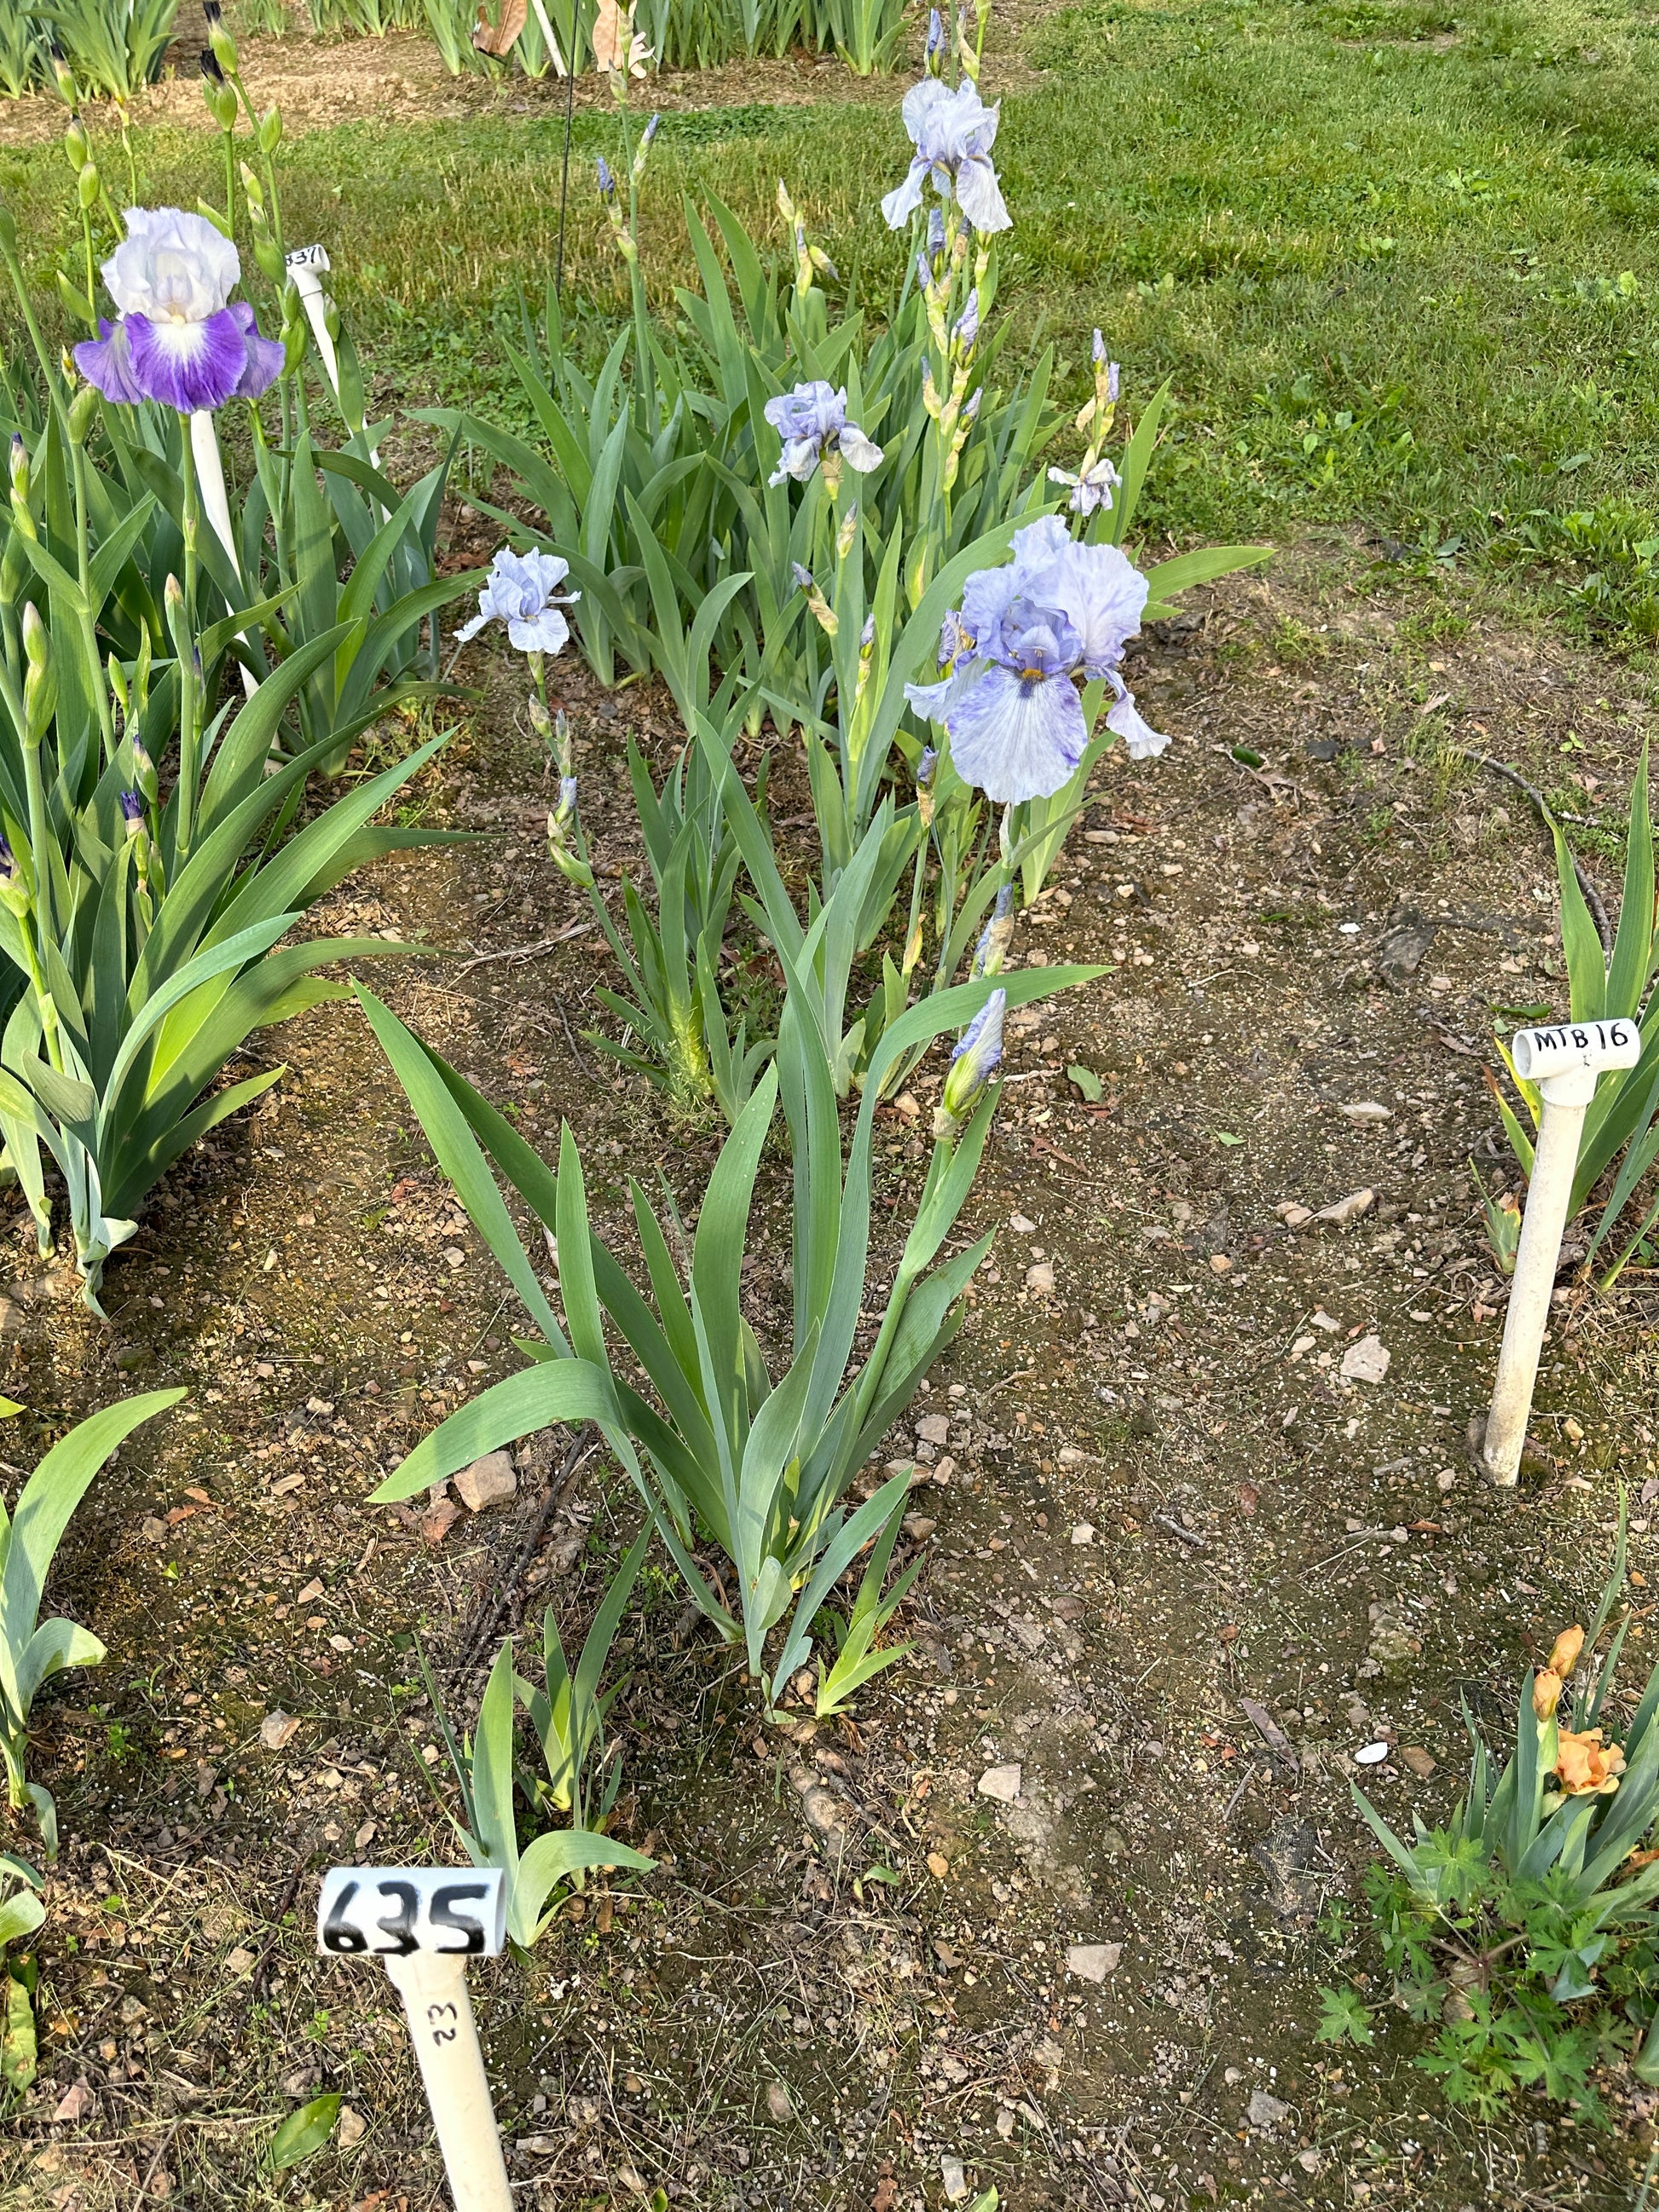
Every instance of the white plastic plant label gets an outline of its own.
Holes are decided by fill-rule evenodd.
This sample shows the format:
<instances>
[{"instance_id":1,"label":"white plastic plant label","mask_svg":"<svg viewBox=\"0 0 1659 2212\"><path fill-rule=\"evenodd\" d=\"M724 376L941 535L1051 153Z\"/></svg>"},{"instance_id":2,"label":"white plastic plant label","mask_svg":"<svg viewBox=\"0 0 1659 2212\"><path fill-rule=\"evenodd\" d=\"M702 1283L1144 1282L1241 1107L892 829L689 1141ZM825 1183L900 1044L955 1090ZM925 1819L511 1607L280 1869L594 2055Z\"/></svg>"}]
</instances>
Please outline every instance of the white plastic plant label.
<instances>
[{"instance_id":1,"label":"white plastic plant label","mask_svg":"<svg viewBox=\"0 0 1659 2212\"><path fill-rule=\"evenodd\" d=\"M1576 1070L1600 1071L1634 1066L1641 1057L1642 1043L1638 1025L1633 1019L1620 1018L1520 1030L1510 1039L1510 1050L1516 1073L1524 1080L1537 1082Z\"/></svg>"},{"instance_id":2,"label":"white plastic plant label","mask_svg":"<svg viewBox=\"0 0 1659 2212\"><path fill-rule=\"evenodd\" d=\"M325 247L319 243L293 249L285 255L285 263L289 270L297 275L301 271L327 273L331 265Z\"/></svg>"},{"instance_id":3,"label":"white plastic plant label","mask_svg":"<svg viewBox=\"0 0 1659 2212\"><path fill-rule=\"evenodd\" d=\"M401 1955L419 1952L497 1956L504 1948L506 1909L505 1871L501 1868L333 1868L325 1878L319 1905L318 1947L323 1954Z\"/></svg>"}]
</instances>

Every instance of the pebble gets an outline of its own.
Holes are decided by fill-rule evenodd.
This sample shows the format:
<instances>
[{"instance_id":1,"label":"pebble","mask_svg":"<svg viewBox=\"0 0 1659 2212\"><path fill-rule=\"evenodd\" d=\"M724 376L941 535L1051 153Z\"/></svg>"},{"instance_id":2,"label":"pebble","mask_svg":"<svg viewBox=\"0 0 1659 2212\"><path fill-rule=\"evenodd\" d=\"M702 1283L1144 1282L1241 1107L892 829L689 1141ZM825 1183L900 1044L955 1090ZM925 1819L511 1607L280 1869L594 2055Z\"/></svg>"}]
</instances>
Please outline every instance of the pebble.
<instances>
[{"instance_id":1,"label":"pebble","mask_svg":"<svg viewBox=\"0 0 1659 2212\"><path fill-rule=\"evenodd\" d=\"M1398 1754L1400 1760L1414 1776L1425 1780L1430 1778L1437 1770L1437 1762L1424 1747L1412 1745L1401 1747Z\"/></svg>"},{"instance_id":2,"label":"pebble","mask_svg":"<svg viewBox=\"0 0 1659 2212\"><path fill-rule=\"evenodd\" d=\"M511 1500L516 1494L518 1480L510 1452L503 1449L486 1454L453 1477L454 1492L469 1510L475 1513Z\"/></svg>"},{"instance_id":3,"label":"pebble","mask_svg":"<svg viewBox=\"0 0 1659 2212\"><path fill-rule=\"evenodd\" d=\"M1087 1522L1082 1522L1073 1526L1071 1534L1071 1540L1073 1545L1081 1547L1093 1543L1095 1534L1094 1526Z\"/></svg>"},{"instance_id":4,"label":"pebble","mask_svg":"<svg viewBox=\"0 0 1659 2212\"><path fill-rule=\"evenodd\" d=\"M1079 1979L1100 1984L1117 1968L1123 1947L1120 1942L1088 1943L1068 1946L1066 1960L1067 1972Z\"/></svg>"},{"instance_id":5,"label":"pebble","mask_svg":"<svg viewBox=\"0 0 1659 2212\"><path fill-rule=\"evenodd\" d=\"M1025 1272L1024 1284L1027 1290L1038 1296L1046 1297L1053 1295L1055 1285L1054 1269L1052 1261L1042 1261L1035 1264Z\"/></svg>"},{"instance_id":6,"label":"pebble","mask_svg":"<svg viewBox=\"0 0 1659 2212\"><path fill-rule=\"evenodd\" d=\"M269 1750L281 1750L288 1745L301 1726L300 1719L277 1708L268 1713L262 1721L258 1732L261 1746Z\"/></svg>"},{"instance_id":7,"label":"pebble","mask_svg":"<svg viewBox=\"0 0 1659 2212\"><path fill-rule=\"evenodd\" d=\"M1291 2108L1288 2104L1273 2096L1264 2090L1257 2089L1250 2096L1247 2113L1250 2126L1260 2128L1273 2128L1290 2118Z\"/></svg>"},{"instance_id":8,"label":"pebble","mask_svg":"<svg viewBox=\"0 0 1659 2212\"><path fill-rule=\"evenodd\" d=\"M1361 1338L1345 1351L1340 1364L1340 1373L1345 1380L1374 1382L1382 1380L1389 1369L1391 1354L1374 1333Z\"/></svg>"},{"instance_id":9,"label":"pebble","mask_svg":"<svg viewBox=\"0 0 1659 2212\"><path fill-rule=\"evenodd\" d=\"M1383 1123L1394 1118L1393 1110L1380 1102L1367 1100L1344 1103L1340 1109L1344 1116L1358 1125L1373 1125Z\"/></svg>"},{"instance_id":10,"label":"pebble","mask_svg":"<svg viewBox=\"0 0 1659 2212\"><path fill-rule=\"evenodd\" d=\"M1012 1763L988 1769L981 1777L977 1784L978 1793L1001 1803L1012 1804L1019 1797L1024 1771L1020 1763Z\"/></svg>"}]
</instances>

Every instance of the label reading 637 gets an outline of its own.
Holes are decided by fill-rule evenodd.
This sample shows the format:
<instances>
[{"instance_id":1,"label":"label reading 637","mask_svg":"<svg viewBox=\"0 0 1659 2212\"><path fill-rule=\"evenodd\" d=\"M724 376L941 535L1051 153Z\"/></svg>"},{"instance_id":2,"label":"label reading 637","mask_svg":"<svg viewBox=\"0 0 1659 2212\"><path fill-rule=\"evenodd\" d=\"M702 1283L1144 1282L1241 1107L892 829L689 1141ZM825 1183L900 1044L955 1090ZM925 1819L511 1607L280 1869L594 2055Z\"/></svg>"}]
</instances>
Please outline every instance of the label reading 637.
<instances>
[{"instance_id":1,"label":"label reading 637","mask_svg":"<svg viewBox=\"0 0 1659 2212\"><path fill-rule=\"evenodd\" d=\"M366 1954L403 1955L417 1951L495 1955L502 1949L505 1930L505 1870L496 1867L478 1869L336 1868L325 1876L319 1905L318 1940L319 1951L350 1955Z\"/></svg>"}]
</instances>

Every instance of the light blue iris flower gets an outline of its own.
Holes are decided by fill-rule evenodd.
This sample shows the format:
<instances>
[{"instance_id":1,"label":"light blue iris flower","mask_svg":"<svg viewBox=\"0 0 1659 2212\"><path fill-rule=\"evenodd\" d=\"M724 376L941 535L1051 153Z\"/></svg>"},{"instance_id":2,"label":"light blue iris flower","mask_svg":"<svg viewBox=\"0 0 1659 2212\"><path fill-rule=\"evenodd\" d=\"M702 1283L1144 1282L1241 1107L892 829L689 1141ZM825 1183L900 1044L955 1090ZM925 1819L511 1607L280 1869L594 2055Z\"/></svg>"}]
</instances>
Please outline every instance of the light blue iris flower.
<instances>
[{"instance_id":1,"label":"light blue iris flower","mask_svg":"<svg viewBox=\"0 0 1659 2212\"><path fill-rule=\"evenodd\" d=\"M1118 671L1127 641L1138 633L1149 586L1118 547L1075 544L1057 517L1047 517L1015 534L1010 563L969 577L959 612L946 619L939 656L950 672L939 684L906 686L910 705L946 729L957 774L1000 805L1052 795L1065 785L1081 762L1089 735L1077 680L1103 679L1116 695L1106 721L1136 760L1160 753L1170 743L1140 717Z\"/></svg>"},{"instance_id":2,"label":"light blue iris flower","mask_svg":"<svg viewBox=\"0 0 1659 2212\"><path fill-rule=\"evenodd\" d=\"M881 202L890 228L900 228L922 204L923 189L930 176L942 200L954 198L975 232L989 234L1012 227L990 155L998 130L999 106L985 106L974 83L967 78L953 88L930 76L912 87L902 102L902 113L915 150L907 178Z\"/></svg>"},{"instance_id":3,"label":"light blue iris flower","mask_svg":"<svg viewBox=\"0 0 1659 2212\"><path fill-rule=\"evenodd\" d=\"M580 599L580 592L561 594L557 589L568 575L568 563L562 557L535 550L521 556L505 547L495 556L488 582L479 595L477 615L454 634L457 645L466 643L494 619L505 622L511 645L524 653L557 653L569 637L568 623L560 609Z\"/></svg>"},{"instance_id":4,"label":"light blue iris flower","mask_svg":"<svg viewBox=\"0 0 1659 2212\"><path fill-rule=\"evenodd\" d=\"M763 410L766 419L778 433L784 445L779 467L768 480L775 487L791 478L803 483L811 477L829 450L857 472L868 473L879 465L884 454L859 426L847 420L847 392L820 380L796 385L791 392L768 400Z\"/></svg>"}]
</instances>

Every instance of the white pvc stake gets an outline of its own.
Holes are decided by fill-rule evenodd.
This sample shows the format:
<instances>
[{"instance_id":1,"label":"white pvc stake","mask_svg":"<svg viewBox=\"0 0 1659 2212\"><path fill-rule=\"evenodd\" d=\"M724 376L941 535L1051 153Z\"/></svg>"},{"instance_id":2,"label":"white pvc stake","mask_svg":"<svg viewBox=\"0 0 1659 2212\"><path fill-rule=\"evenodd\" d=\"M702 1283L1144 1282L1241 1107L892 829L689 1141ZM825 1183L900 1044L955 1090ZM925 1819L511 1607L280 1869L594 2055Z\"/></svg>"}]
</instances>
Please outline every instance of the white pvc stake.
<instances>
[{"instance_id":1,"label":"white pvc stake","mask_svg":"<svg viewBox=\"0 0 1659 2212\"><path fill-rule=\"evenodd\" d=\"M466 1957L499 1954L505 1942L505 1870L496 1867L473 1869L336 1868L325 1876L319 1906L318 1948L329 1954L381 1954L402 2000L447 2175L454 2212L513 2212L511 2193L465 1980Z\"/></svg>"},{"instance_id":2,"label":"white pvc stake","mask_svg":"<svg viewBox=\"0 0 1659 2212\"><path fill-rule=\"evenodd\" d=\"M1542 1109L1494 1388L1482 1446L1482 1462L1495 1482L1510 1486L1516 1482L1577 1165L1583 1125L1601 1072L1635 1066L1641 1055L1641 1036L1635 1021L1619 1019L1516 1031L1510 1044L1516 1075L1540 1085Z\"/></svg>"}]
</instances>

